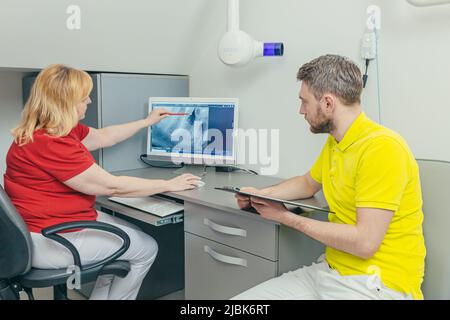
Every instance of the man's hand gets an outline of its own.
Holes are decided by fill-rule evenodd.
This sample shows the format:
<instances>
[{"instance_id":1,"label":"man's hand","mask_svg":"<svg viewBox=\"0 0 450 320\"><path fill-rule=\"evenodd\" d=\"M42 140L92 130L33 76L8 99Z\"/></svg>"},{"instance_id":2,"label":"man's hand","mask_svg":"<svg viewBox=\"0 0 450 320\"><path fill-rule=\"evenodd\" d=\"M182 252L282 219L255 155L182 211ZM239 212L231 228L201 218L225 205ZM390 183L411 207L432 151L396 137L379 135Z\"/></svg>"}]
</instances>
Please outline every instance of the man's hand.
<instances>
[{"instance_id":1,"label":"man's hand","mask_svg":"<svg viewBox=\"0 0 450 320\"><path fill-rule=\"evenodd\" d=\"M282 222L283 218L290 212L283 204L265 200L260 198L254 197L250 197L250 202L252 207L256 209L261 216L266 219L271 220L278 222Z\"/></svg>"},{"instance_id":2,"label":"man's hand","mask_svg":"<svg viewBox=\"0 0 450 320\"><path fill-rule=\"evenodd\" d=\"M237 199L237 203L240 209L247 209L251 207L250 197L236 193L235 198ZM264 194L264 191L251 187L243 187L239 189L244 192L256 194Z\"/></svg>"},{"instance_id":3,"label":"man's hand","mask_svg":"<svg viewBox=\"0 0 450 320\"><path fill-rule=\"evenodd\" d=\"M169 112L167 109L163 108L159 108L151 111L145 120L147 122L147 126L151 126L157 123L163 119L169 116Z\"/></svg>"}]
</instances>

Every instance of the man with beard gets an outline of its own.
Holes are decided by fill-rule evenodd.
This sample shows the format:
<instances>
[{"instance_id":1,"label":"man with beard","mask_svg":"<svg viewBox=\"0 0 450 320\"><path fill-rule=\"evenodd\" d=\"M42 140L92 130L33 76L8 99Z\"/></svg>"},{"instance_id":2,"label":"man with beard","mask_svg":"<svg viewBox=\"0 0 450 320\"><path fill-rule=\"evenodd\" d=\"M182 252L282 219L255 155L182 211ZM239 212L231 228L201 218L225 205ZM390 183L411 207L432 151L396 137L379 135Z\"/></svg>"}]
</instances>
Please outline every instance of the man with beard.
<instances>
[{"instance_id":1,"label":"man with beard","mask_svg":"<svg viewBox=\"0 0 450 320\"><path fill-rule=\"evenodd\" d=\"M328 138L318 158L308 173L289 179L277 185L260 190L248 187L241 190L289 200L311 197L322 189L331 211L327 221L319 221L291 213L283 205L252 197L236 196L240 209L254 207L264 218L275 221L297 230L325 245L327 250L315 263L287 273L258 285L238 295L233 299L423 299L420 287L423 280L425 249L422 227L423 216L421 191L418 166L407 144L400 135L368 119L361 109L360 100L362 89L362 75L356 64L343 57L335 55L324 55L305 64L298 70L297 79L302 82L299 97L301 101L300 112L308 122L313 133L329 133Z\"/></svg>"}]
</instances>

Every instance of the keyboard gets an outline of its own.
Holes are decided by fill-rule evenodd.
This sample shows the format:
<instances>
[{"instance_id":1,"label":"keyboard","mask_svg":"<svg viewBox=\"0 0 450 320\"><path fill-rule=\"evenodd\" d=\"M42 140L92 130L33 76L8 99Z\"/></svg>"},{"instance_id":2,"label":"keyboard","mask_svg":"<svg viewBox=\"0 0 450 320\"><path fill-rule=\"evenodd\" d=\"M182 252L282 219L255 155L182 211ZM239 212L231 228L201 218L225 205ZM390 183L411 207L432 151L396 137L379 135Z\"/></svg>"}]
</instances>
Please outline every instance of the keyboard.
<instances>
[{"instance_id":1,"label":"keyboard","mask_svg":"<svg viewBox=\"0 0 450 320\"><path fill-rule=\"evenodd\" d=\"M113 197L107 198L110 200L133 208L141 210L148 213L163 217L185 210L182 204L167 199L163 199L159 197L151 196L149 197L129 198Z\"/></svg>"}]
</instances>

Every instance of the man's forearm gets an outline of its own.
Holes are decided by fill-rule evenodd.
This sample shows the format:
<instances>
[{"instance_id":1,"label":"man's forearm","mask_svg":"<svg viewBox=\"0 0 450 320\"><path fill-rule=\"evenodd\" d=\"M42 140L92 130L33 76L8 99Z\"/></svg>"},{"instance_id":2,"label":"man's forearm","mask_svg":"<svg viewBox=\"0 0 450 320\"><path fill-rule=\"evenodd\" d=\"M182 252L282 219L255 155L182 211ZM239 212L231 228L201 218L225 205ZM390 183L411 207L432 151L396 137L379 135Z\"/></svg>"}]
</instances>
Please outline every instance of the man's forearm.
<instances>
[{"instance_id":1,"label":"man's forearm","mask_svg":"<svg viewBox=\"0 0 450 320\"><path fill-rule=\"evenodd\" d=\"M279 184L263 189L265 191L271 196L277 198L288 200L293 200L306 198L313 197L314 193L307 181L305 176L298 176L289 179Z\"/></svg>"},{"instance_id":2,"label":"man's forearm","mask_svg":"<svg viewBox=\"0 0 450 320\"><path fill-rule=\"evenodd\" d=\"M369 248L366 241L364 241L364 234L354 225L343 224L321 221L300 216L294 214L289 212L281 222L286 225L293 228L318 241L329 247L357 256L363 259L369 259L373 254L373 250Z\"/></svg>"},{"instance_id":3,"label":"man's forearm","mask_svg":"<svg viewBox=\"0 0 450 320\"><path fill-rule=\"evenodd\" d=\"M107 147L112 146L132 136L142 129L147 127L147 123L144 119L135 121L119 125L114 125L99 129L101 133L104 140L103 147Z\"/></svg>"}]
</instances>

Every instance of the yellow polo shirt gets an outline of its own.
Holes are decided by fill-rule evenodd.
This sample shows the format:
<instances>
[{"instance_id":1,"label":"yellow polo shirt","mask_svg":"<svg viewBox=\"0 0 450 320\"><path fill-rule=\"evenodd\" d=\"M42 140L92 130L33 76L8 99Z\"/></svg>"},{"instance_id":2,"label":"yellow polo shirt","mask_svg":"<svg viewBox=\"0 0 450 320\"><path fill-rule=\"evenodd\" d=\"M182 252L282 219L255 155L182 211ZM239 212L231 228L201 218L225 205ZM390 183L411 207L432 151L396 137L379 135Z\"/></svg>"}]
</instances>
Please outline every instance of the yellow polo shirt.
<instances>
[{"instance_id":1,"label":"yellow polo shirt","mask_svg":"<svg viewBox=\"0 0 450 320\"><path fill-rule=\"evenodd\" d=\"M342 251L330 247L326 247L326 258L330 266L338 271L341 275L378 274L385 285L390 288L407 294L411 293L414 299L424 299L420 288L424 274L424 261L426 252L422 228L423 215L421 190L418 166L407 144L400 135L372 121L362 112L353 123L339 143L330 135L310 173L313 179L322 185L323 191L330 208L335 214L328 214L329 222L356 225L356 208L361 207L377 208L395 211L394 215L382 243L374 256L366 260Z\"/></svg>"}]
</instances>

